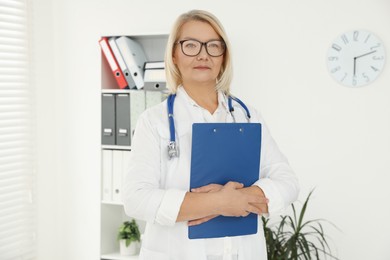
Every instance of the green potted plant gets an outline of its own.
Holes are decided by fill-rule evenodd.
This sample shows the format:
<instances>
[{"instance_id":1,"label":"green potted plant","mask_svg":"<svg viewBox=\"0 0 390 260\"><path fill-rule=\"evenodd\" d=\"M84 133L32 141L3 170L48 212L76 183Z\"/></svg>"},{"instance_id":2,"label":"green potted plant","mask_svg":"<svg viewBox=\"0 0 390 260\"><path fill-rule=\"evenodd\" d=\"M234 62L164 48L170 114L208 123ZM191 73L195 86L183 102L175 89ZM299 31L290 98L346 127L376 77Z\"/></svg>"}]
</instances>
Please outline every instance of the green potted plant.
<instances>
[{"instance_id":1,"label":"green potted plant","mask_svg":"<svg viewBox=\"0 0 390 260\"><path fill-rule=\"evenodd\" d=\"M137 252L138 248L138 244L140 241L140 233L139 228L135 220L134 219L131 221L127 221L123 222L121 226L119 228L118 237L117 237L120 243L120 254L123 255L135 255Z\"/></svg>"},{"instance_id":2,"label":"green potted plant","mask_svg":"<svg viewBox=\"0 0 390 260\"><path fill-rule=\"evenodd\" d=\"M275 225L269 225L269 219L262 217L267 247L268 260L290 260L313 259L339 259L333 255L323 228L323 222L331 223L322 219L316 219L304 221L304 217L307 209L308 203L313 191L311 191L307 197L298 215L294 203L292 206L293 216L286 215L281 217L281 221Z\"/></svg>"}]
</instances>

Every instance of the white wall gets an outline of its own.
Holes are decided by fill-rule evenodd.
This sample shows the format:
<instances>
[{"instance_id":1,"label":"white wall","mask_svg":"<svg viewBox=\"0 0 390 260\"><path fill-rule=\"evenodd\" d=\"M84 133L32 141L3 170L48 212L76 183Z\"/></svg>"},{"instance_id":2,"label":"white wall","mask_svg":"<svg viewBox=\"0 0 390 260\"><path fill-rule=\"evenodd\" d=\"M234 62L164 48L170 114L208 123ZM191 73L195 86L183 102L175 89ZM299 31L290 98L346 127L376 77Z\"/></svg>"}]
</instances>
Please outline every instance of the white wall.
<instances>
[{"instance_id":1,"label":"white wall","mask_svg":"<svg viewBox=\"0 0 390 260\"><path fill-rule=\"evenodd\" d=\"M36 109L37 121L36 133L38 138L37 143L37 153L36 157L37 161L37 198L38 212L37 216L38 222L38 247L39 257L36 259L56 259L58 254L57 248L58 244L53 241L62 228L59 224L58 214L61 209L57 207L58 203L58 186L57 179L60 173L59 147L60 119L57 115L57 113L61 107L56 103L58 90L56 92L58 79L55 74L54 65L55 60L54 57L55 50L54 41L54 24L52 3L48 2L34 2L30 1L31 7L34 11L30 22L33 26L32 30L33 42L32 61L33 59L33 77L35 88L36 100L35 105Z\"/></svg>"},{"instance_id":2,"label":"white wall","mask_svg":"<svg viewBox=\"0 0 390 260\"><path fill-rule=\"evenodd\" d=\"M390 68L389 63L379 78L371 85L357 89L343 87L332 80L326 69L326 52L331 41L342 32L353 29L370 30L381 38L390 54L390 2L386 0L340 0L317 1L310 0L246 1L193 1L73 0L63 1L37 0L34 3L35 61L37 104L38 148L38 206L39 226L38 233L39 251L38 259L99 259L100 143L100 51L97 40L103 35L111 35L168 32L177 15L192 8L206 9L217 15L225 26L233 45L235 72L233 92L246 102L260 109L278 143L289 159L300 180L302 188L301 201L312 188L316 188L307 217L328 219L341 228L340 232L326 225L327 231L337 248L340 259L390 259L390 254L387 249L387 235L390 231L390 211L387 201L390 196L390 191L387 187L390 180L390 167L387 162L390 157Z\"/></svg>"}]
</instances>

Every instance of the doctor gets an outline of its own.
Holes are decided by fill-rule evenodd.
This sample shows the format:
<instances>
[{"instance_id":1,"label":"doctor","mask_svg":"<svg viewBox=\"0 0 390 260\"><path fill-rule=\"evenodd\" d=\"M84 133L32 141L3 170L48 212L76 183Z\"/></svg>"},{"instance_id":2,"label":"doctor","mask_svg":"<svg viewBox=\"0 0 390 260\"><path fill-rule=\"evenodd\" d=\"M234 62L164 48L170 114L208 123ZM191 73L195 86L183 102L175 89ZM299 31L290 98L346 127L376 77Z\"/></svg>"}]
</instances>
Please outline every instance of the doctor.
<instances>
[{"instance_id":1,"label":"doctor","mask_svg":"<svg viewBox=\"0 0 390 260\"><path fill-rule=\"evenodd\" d=\"M298 182L286 159L276 145L258 112L250 106L248 111L236 101L229 102L229 92L232 75L231 50L225 31L216 17L206 11L194 10L180 16L174 25L167 44L165 60L168 85L172 94L176 94L169 111L167 101L145 111L139 118L132 144L131 160L124 184L124 206L127 215L147 222L140 254L140 260L224 260L228 259L251 260L267 260L263 229L260 220L257 234L244 236L209 239L188 239L188 225L197 225L219 215L237 217L246 216L250 213L261 214L277 214L291 204L297 197L299 190ZM188 191L190 175L192 124L211 122L248 122L261 122L263 131L260 166L261 178L249 187L243 187L241 183L230 182L223 186L213 184Z\"/></svg>"}]
</instances>

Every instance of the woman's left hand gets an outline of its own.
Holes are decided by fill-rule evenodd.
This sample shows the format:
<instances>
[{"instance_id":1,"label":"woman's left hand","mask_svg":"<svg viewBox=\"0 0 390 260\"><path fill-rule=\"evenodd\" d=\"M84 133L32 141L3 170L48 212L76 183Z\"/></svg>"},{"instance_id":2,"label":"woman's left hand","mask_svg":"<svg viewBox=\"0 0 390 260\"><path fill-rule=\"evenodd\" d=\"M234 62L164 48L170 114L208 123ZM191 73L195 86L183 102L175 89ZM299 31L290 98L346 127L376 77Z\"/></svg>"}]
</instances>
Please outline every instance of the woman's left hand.
<instances>
[{"instance_id":1,"label":"woman's left hand","mask_svg":"<svg viewBox=\"0 0 390 260\"><path fill-rule=\"evenodd\" d=\"M197 188L195 188L191 189L191 192L200 193L216 192L222 189L223 185L217 184L210 184ZM209 216L202 218L189 221L188 222L188 226L193 226L201 224L206 222L218 216L219 215L211 215L213 216Z\"/></svg>"},{"instance_id":2,"label":"woman's left hand","mask_svg":"<svg viewBox=\"0 0 390 260\"><path fill-rule=\"evenodd\" d=\"M217 184L210 184L197 188L195 188L191 189L191 192L198 193L203 193L216 192L220 191L223 187L223 185ZM219 215L211 215L213 216L209 216L202 218L189 221L188 222L188 226L193 226L201 224L206 222L218 216ZM267 204L263 204L265 205L253 205L255 206L263 211L263 213L267 213L268 209ZM253 191L253 186L251 187L243 188L243 191L250 193ZM256 190L260 189L258 187L254 187L255 191ZM264 194L261 190L262 196L264 196Z\"/></svg>"}]
</instances>

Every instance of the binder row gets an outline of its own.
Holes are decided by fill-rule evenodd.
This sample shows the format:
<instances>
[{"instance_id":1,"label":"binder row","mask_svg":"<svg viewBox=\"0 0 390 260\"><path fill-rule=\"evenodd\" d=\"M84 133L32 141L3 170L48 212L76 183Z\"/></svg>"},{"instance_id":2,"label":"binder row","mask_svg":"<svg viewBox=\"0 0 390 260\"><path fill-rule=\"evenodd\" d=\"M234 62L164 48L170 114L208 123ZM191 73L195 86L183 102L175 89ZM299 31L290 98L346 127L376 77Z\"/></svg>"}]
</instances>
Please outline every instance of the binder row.
<instances>
[{"instance_id":1,"label":"binder row","mask_svg":"<svg viewBox=\"0 0 390 260\"><path fill-rule=\"evenodd\" d=\"M135 126L140 114L147 108L159 103L166 98L166 94L159 91L144 91L130 90L125 93L102 93L102 145L109 145L130 146L133 133L134 135Z\"/></svg>"},{"instance_id":2,"label":"binder row","mask_svg":"<svg viewBox=\"0 0 390 260\"><path fill-rule=\"evenodd\" d=\"M129 162L131 140L140 114L146 109L163 101L167 96L166 89L165 66L164 61L148 61L147 57L141 44L130 37L122 36L120 37L102 37L99 42L104 58L107 62L118 86L110 86L110 90L104 90L101 95L102 101L101 121L102 167L102 200L106 203L122 204L122 182L124 174L126 173ZM118 90L111 88L118 88Z\"/></svg>"},{"instance_id":3,"label":"binder row","mask_svg":"<svg viewBox=\"0 0 390 260\"><path fill-rule=\"evenodd\" d=\"M126 36L119 37L102 37L99 41L102 51L110 67L120 89L133 89L158 90L162 90L166 88L165 66L163 61L155 61L147 62L147 57L141 45L136 41Z\"/></svg>"},{"instance_id":4,"label":"binder row","mask_svg":"<svg viewBox=\"0 0 390 260\"><path fill-rule=\"evenodd\" d=\"M129 164L130 151L112 150L102 150L102 201L109 203L122 203L122 186L123 178Z\"/></svg>"}]
</instances>

